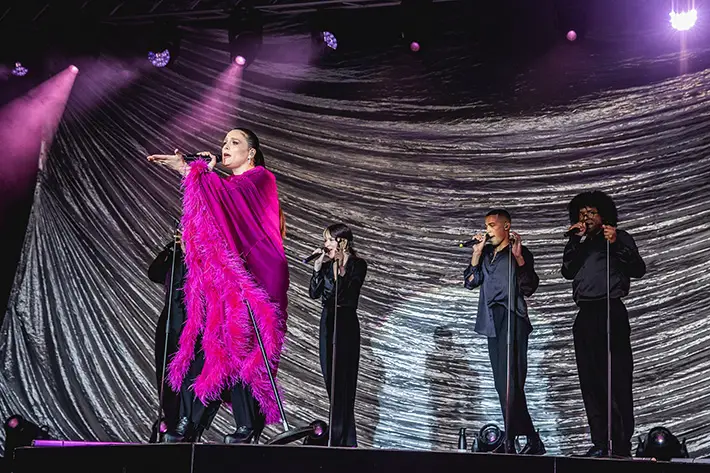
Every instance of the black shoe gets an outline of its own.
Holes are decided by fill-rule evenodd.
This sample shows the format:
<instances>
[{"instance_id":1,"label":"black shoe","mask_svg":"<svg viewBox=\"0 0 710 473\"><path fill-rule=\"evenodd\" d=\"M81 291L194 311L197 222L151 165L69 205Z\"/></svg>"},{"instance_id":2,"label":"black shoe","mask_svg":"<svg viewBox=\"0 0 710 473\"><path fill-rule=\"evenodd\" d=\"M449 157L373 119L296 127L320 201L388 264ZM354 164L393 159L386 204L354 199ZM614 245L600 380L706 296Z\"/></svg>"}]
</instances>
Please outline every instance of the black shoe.
<instances>
[{"instance_id":1,"label":"black shoe","mask_svg":"<svg viewBox=\"0 0 710 473\"><path fill-rule=\"evenodd\" d=\"M515 440L509 439L506 438L496 449L490 453L500 453L513 454L517 454L516 444Z\"/></svg>"},{"instance_id":2,"label":"black shoe","mask_svg":"<svg viewBox=\"0 0 710 473\"><path fill-rule=\"evenodd\" d=\"M583 457L598 458L607 457L608 455L608 451L606 448L597 446L592 446L583 456L582 454Z\"/></svg>"},{"instance_id":3,"label":"black shoe","mask_svg":"<svg viewBox=\"0 0 710 473\"><path fill-rule=\"evenodd\" d=\"M545 455L546 451L544 444L541 439L538 433L532 434L534 435L527 436L527 443L520 452L521 455Z\"/></svg>"},{"instance_id":4,"label":"black shoe","mask_svg":"<svg viewBox=\"0 0 710 473\"><path fill-rule=\"evenodd\" d=\"M628 451L618 451L612 450L612 457L621 459L632 458L630 450Z\"/></svg>"},{"instance_id":5,"label":"black shoe","mask_svg":"<svg viewBox=\"0 0 710 473\"><path fill-rule=\"evenodd\" d=\"M162 419L155 422L151 429L151 434L148 443L160 443L162 440L163 434L161 431L161 424L163 423Z\"/></svg>"},{"instance_id":6,"label":"black shoe","mask_svg":"<svg viewBox=\"0 0 710 473\"><path fill-rule=\"evenodd\" d=\"M192 438L193 434L193 426L189 419L185 417L181 417L175 429L176 430L169 431L164 434L163 440L165 443L169 443L190 442L194 440Z\"/></svg>"},{"instance_id":7,"label":"black shoe","mask_svg":"<svg viewBox=\"0 0 710 473\"><path fill-rule=\"evenodd\" d=\"M258 443L259 437L261 432L257 432L250 427L244 426L239 426L235 432L224 437L224 443L233 444L250 444L248 443L256 444Z\"/></svg>"}]
</instances>

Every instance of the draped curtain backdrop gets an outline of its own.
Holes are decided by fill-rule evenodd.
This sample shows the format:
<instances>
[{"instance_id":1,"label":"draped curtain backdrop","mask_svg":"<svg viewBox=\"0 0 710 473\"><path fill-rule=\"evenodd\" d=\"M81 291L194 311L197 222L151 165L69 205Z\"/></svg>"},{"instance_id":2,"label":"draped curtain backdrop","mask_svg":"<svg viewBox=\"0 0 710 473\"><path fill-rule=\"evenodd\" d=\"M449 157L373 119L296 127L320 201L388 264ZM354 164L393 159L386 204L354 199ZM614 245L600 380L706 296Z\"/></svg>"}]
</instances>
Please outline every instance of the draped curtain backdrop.
<instances>
[{"instance_id":1,"label":"draped curtain backdrop","mask_svg":"<svg viewBox=\"0 0 710 473\"><path fill-rule=\"evenodd\" d=\"M82 66L43 172L39 175L30 222L0 340L0 415L18 414L49 427L54 438L134 442L146 441L157 410L153 353L154 328L163 303L163 288L147 279L147 267L169 238L181 208L179 176L145 161L147 154L207 150L217 152L226 130L245 125L260 135L268 168L276 174L289 233L285 241L291 276L288 335L279 373L288 419L293 426L327 418L328 403L317 356L320 303L307 297L311 268L300 260L320 245L322 228L340 220L353 228L356 247L370 265L361 300L362 351L356 408L360 444L365 447L452 450L460 427L475 429L490 421L503 425L484 339L473 332L478 292L464 290L461 277L471 255L456 244L483 229L483 216L492 207L505 207L513 215L513 226L534 255L541 284L529 303L532 325L526 390L531 414L551 454L584 451L590 442L576 369L571 328L576 312L569 283L560 274L568 201L579 192L596 188L612 194L620 210L620 227L632 233L649 270L626 298L632 326L636 436L662 424L687 441L694 456L710 454L710 348L708 251L710 247L710 95L710 50L693 48L684 59L677 50L627 49L623 42L589 40L578 45L560 44L529 58L479 57L467 43L444 37L434 48L415 56L399 45L344 53L339 59L315 60L308 36L274 28L267 36L260 57L231 87L218 87L228 63L224 33L193 33L185 37L176 69L139 69L107 57ZM214 442L233 428L230 414L223 409L206 438ZM281 430L279 425L268 428L269 437Z\"/></svg>"}]
</instances>

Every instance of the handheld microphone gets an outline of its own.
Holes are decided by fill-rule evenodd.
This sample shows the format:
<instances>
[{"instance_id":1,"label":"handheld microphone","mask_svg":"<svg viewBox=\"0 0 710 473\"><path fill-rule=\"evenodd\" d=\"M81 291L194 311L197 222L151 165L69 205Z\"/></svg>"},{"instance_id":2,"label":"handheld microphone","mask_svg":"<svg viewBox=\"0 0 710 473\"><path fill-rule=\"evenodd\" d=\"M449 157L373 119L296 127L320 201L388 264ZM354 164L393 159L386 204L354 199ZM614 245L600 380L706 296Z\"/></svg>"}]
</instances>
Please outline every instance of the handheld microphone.
<instances>
[{"instance_id":1,"label":"handheld microphone","mask_svg":"<svg viewBox=\"0 0 710 473\"><path fill-rule=\"evenodd\" d=\"M200 160L204 161L208 163L211 161L211 157L197 154L185 154L184 157L184 161L190 163L188 162L200 161ZM217 163L221 163L222 161L221 155L217 155Z\"/></svg>"},{"instance_id":2,"label":"handheld microphone","mask_svg":"<svg viewBox=\"0 0 710 473\"><path fill-rule=\"evenodd\" d=\"M326 248L320 248L320 252L317 252L312 254L306 258L303 259L303 263L309 263L314 260L318 258L324 253L328 251Z\"/></svg>"},{"instance_id":3,"label":"handheld microphone","mask_svg":"<svg viewBox=\"0 0 710 473\"><path fill-rule=\"evenodd\" d=\"M566 238L571 236L576 235L580 232L580 229L578 228L573 228L564 233L564 237L566 237Z\"/></svg>"},{"instance_id":4,"label":"handheld microphone","mask_svg":"<svg viewBox=\"0 0 710 473\"><path fill-rule=\"evenodd\" d=\"M465 242L459 244L460 249L461 248L468 247L472 247L476 245L481 243L481 241L477 239L472 239ZM490 234L486 234L485 240L486 242L490 240L491 239L491 235Z\"/></svg>"}]
</instances>

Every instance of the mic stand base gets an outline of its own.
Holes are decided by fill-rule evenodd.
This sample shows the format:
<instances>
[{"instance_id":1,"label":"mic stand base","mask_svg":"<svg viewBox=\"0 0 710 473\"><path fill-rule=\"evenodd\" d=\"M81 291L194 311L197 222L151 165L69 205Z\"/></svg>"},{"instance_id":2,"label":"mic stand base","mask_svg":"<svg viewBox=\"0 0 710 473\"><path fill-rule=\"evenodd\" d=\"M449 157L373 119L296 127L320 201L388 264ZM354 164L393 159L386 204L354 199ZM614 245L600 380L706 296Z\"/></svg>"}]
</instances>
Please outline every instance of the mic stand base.
<instances>
[{"instance_id":1,"label":"mic stand base","mask_svg":"<svg viewBox=\"0 0 710 473\"><path fill-rule=\"evenodd\" d=\"M281 445L292 442L309 435L313 436L317 434L317 429L313 426L323 424L321 421L314 421L309 427L305 427L291 429L286 418L281 398L277 388L259 329L250 305L248 301L244 300L246 306L250 317L265 365L271 386L278 406L282 421L283 431L265 444Z\"/></svg>"}]
</instances>

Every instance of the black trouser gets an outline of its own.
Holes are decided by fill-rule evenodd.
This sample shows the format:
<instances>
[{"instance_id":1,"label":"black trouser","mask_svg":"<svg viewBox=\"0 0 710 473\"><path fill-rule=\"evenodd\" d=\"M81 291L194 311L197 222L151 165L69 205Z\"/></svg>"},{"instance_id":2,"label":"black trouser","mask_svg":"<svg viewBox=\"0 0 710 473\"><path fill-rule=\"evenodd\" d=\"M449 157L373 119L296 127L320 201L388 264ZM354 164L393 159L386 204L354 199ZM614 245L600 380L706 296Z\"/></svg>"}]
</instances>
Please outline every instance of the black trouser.
<instances>
[{"instance_id":1,"label":"black trouser","mask_svg":"<svg viewBox=\"0 0 710 473\"><path fill-rule=\"evenodd\" d=\"M180 394L180 417L189 419L198 431L208 428L219 410L222 400L211 401L206 406L195 396L194 392L190 387L201 372L205 362L201 346L201 339L197 340L195 347L195 356L181 387ZM243 426L251 428L256 432L261 432L265 425L265 417L261 411L258 402L253 396L250 389L241 383L237 383L231 390L231 400L232 410L237 428Z\"/></svg>"},{"instance_id":2,"label":"black trouser","mask_svg":"<svg viewBox=\"0 0 710 473\"><path fill-rule=\"evenodd\" d=\"M335 394L331 393L332 348L334 321L333 311L324 308L321 317L319 346L321 367L329 397L332 398L332 424L330 428L331 446L357 446L356 427L354 413L360 350L360 329L356 311L351 308L339 308L337 316L337 330L335 371Z\"/></svg>"},{"instance_id":3,"label":"black trouser","mask_svg":"<svg viewBox=\"0 0 710 473\"><path fill-rule=\"evenodd\" d=\"M608 395L607 380L608 374L607 361L607 308L605 299L600 301L579 303L580 309L575 321L573 329L576 359L583 399L590 427L593 444L598 447L607 448L607 403ZM610 303L610 312L612 367L611 373L612 387L612 434L613 452L628 455L631 449L631 441L634 431L633 400L632 385L633 361L630 339L630 328L628 314L622 300L612 299Z\"/></svg>"},{"instance_id":4,"label":"black trouser","mask_svg":"<svg viewBox=\"0 0 710 473\"><path fill-rule=\"evenodd\" d=\"M178 342L184 320L184 309L180 307L172 307L172 311L168 335L167 352L167 357L165 357L166 346L165 341L166 336L167 310L167 305L160 315L156 329L155 340L155 348L154 353L158 395L160 400L160 391L164 388L162 408L166 425L169 431L175 430L179 417L179 409L180 403L178 393L175 393L166 382L163 388L163 364L170 361L171 357L177 352L178 346Z\"/></svg>"},{"instance_id":5,"label":"black trouser","mask_svg":"<svg viewBox=\"0 0 710 473\"><path fill-rule=\"evenodd\" d=\"M536 434L527 406L524 387L527 371L527 357L528 339L531 328L529 322L513 313L511 317L513 325L511 355L510 410L510 419L508 419L508 427L507 438L512 440L514 436ZM495 305L489 309L492 311L496 334L496 338L488 337L488 347L495 385L499 398L504 419L506 418L507 362L507 355L508 311L503 305Z\"/></svg>"}]
</instances>

